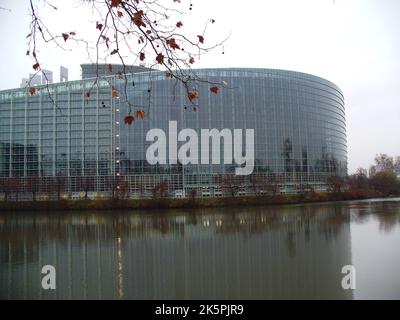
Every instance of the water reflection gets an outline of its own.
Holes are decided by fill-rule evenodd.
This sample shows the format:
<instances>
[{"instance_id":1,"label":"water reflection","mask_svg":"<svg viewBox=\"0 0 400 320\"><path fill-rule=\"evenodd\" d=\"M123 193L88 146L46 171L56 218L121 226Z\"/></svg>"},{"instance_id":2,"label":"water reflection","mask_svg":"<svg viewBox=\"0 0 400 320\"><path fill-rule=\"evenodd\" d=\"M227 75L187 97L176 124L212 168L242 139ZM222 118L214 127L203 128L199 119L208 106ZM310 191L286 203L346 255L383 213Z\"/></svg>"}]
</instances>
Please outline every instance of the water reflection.
<instances>
[{"instance_id":1,"label":"water reflection","mask_svg":"<svg viewBox=\"0 0 400 320\"><path fill-rule=\"evenodd\" d=\"M0 215L0 297L8 299L21 298L46 299L100 299L104 298L149 299L257 299L280 298L327 298L352 299L352 292L341 289L341 266L351 263L350 214L362 220L365 212L353 212L351 206L329 204L317 205L253 208L206 209L198 211L172 211L143 214L123 212L63 213L24 213ZM55 265L57 272L57 290L51 291L41 290L41 267L47 264ZM400 219L383 217L385 230Z\"/></svg>"},{"instance_id":2,"label":"water reflection","mask_svg":"<svg viewBox=\"0 0 400 320\"><path fill-rule=\"evenodd\" d=\"M358 223L366 223L371 219L375 219L378 221L380 230L388 233L392 231L400 222L400 206L399 202L400 198L394 198L381 201L371 200L360 201L349 205L350 209L352 220Z\"/></svg>"},{"instance_id":3,"label":"water reflection","mask_svg":"<svg viewBox=\"0 0 400 320\"><path fill-rule=\"evenodd\" d=\"M354 299L400 299L400 280L399 276L400 264L400 251L399 247L400 239L400 198L395 199L377 200L367 200L350 204L352 251L352 256L353 264L357 269L357 288L354 293Z\"/></svg>"}]
</instances>

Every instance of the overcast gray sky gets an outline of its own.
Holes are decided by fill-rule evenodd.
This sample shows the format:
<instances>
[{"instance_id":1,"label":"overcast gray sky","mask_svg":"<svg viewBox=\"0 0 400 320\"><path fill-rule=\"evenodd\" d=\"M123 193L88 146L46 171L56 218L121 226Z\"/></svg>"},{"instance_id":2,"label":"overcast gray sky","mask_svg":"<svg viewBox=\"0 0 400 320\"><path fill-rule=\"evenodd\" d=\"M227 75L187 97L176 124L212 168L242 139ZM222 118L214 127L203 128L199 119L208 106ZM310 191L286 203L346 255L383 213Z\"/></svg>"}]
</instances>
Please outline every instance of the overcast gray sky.
<instances>
[{"instance_id":1,"label":"overcast gray sky","mask_svg":"<svg viewBox=\"0 0 400 320\"><path fill-rule=\"evenodd\" d=\"M337 84L344 92L346 105L349 161L349 174L359 167L369 167L376 153L386 153L394 156L400 155L400 17L400 0L395 0L225 0L193 0L193 14L182 21L195 32L203 29L204 23L209 17L217 20L210 34L206 34L207 43L220 40L232 33L224 47L225 55L221 47L201 58L196 67L253 67L286 69L310 73L327 79ZM0 57L2 72L0 79L0 90L18 87L22 78L32 71L32 62L26 55L26 36L29 32L28 0L0 1L0 7L10 10L0 9L0 38L1 44ZM86 26L94 21L90 11L80 9L78 0L47 0L58 7L57 12L46 9L42 15L57 32L74 31L83 35L90 34ZM55 79L59 77L59 64L69 68L71 81L80 78L80 63L88 61L83 47L71 51L63 51L50 46L41 48L42 68L53 70ZM188 6L189 0L181 0L182 5ZM164 0L167 5L174 1Z\"/></svg>"}]
</instances>

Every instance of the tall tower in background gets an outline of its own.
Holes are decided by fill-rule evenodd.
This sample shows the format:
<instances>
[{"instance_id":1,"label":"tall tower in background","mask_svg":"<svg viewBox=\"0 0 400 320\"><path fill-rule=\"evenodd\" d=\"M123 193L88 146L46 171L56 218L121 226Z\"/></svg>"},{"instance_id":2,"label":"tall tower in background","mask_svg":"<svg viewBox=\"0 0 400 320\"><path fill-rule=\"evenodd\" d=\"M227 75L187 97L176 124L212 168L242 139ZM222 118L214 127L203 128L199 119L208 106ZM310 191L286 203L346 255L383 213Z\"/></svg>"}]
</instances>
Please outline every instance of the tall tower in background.
<instances>
[{"instance_id":1,"label":"tall tower in background","mask_svg":"<svg viewBox=\"0 0 400 320\"><path fill-rule=\"evenodd\" d=\"M22 79L20 84L20 88L24 88L25 87L29 84L32 86L37 86L41 85L52 84L53 82L54 77L53 76L53 72L49 70L42 69L42 71L43 72L34 74L30 73L28 78L24 78ZM68 80L68 70L66 67L60 66L60 82L67 82Z\"/></svg>"},{"instance_id":2,"label":"tall tower in background","mask_svg":"<svg viewBox=\"0 0 400 320\"><path fill-rule=\"evenodd\" d=\"M44 70L43 68L42 72L42 76L41 83L42 85L51 84L53 83L53 72L48 70Z\"/></svg>"},{"instance_id":3,"label":"tall tower in background","mask_svg":"<svg viewBox=\"0 0 400 320\"><path fill-rule=\"evenodd\" d=\"M21 81L20 87L22 88L25 87L30 83L31 86L37 86L42 84L41 75L39 74L34 74L30 73L28 77L29 78L23 78Z\"/></svg>"},{"instance_id":4,"label":"tall tower in background","mask_svg":"<svg viewBox=\"0 0 400 320\"><path fill-rule=\"evenodd\" d=\"M60 82L67 82L68 80L68 69L66 67L60 66Z\"/></svg>"}]
</instances>

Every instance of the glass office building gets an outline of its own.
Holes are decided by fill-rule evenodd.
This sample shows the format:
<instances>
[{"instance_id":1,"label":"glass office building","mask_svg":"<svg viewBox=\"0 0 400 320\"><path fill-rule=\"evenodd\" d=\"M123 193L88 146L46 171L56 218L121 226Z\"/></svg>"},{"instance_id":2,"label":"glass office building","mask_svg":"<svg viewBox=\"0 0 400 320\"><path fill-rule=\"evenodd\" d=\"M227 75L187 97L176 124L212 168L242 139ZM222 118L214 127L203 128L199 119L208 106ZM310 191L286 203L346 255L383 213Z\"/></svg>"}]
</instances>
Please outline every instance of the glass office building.
<instances>
[{"instance_id":1,"label":"glass office building","mask_svg":"<svg viewBox=\"0 0 400 320\"><path fill-rule=\"evenodd\" d=\"M15 176L26 180L30 177L37 177L44 181L62 177L63 191L70 196L85 189L97 196L109 194L110 184L107 179L118 177L126 182L129 197L150 196L152 191L162 182L166 182L168 195L182 196L196 189L198 195L217 196L229 193L227 185L235 184L237 194L260 193L263 185L275 184L281 192L299 191L299 186L309 186L315 189L324 189L328 176L345 176L347 172L347 155L344 98L340 89L331 82L315 76L297 72L267 69L232 68L226 69L199 69L192 71L201 81L189 81L189 90L197 90L199 98L189 102L186 90L182 84L165 76L165 72L137 68L129 69L130 74L122 77L121 66L102 70L100 78L94 79L96 74L92 65L81 65L85 79L41 87L33 96L25 89L0 91L0 173L3 182ZM235 176L235 165L223 164L150 164L146 159L146 150L154 142L145 140L148 131L155 128L163 129L168 135L169 121L176 121L178 133L183 128L191 128L200 134L202 129L254 129L254 171L248 176ZM129 126L123 120L130 110L133 116L138 109L145 112L144 119L137 119ZM219 90L217 94L210 91L212 85L217 85ZM225 144L221 143L221 155ZM259 181L259 186L255 187L255 181Z\"/></svg>"}]
</instances>

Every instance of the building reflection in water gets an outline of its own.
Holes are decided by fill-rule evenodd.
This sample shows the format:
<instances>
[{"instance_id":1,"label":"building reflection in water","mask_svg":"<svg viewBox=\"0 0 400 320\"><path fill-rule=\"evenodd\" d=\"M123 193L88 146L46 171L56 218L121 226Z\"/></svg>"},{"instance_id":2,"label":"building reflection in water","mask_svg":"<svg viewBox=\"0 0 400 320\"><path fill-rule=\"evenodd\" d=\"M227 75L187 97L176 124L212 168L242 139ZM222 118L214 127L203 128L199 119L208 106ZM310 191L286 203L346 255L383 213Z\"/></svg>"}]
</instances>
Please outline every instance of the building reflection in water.
<instances>
[{"instance_id":1,"label":"building reflection in water","mask_svg":"<svg viewBox=\"0 0 400 320\"><path fill-rule=\"evenodd\" d=\"M318 205L252 208L206 209L192 212L184 211L153 212L146 214L122 212L79 213L24 213L0 215L0 297L7 299L21 298L44 299L119 299L258 299L281 298L327 298L352 299L352 292L341 289L341 269L343 265L351 264L350 207L331 205ZM41 267L46 264L55 265L57 272L57 290L41 290Z\"/></svg>"}]
</instances>

